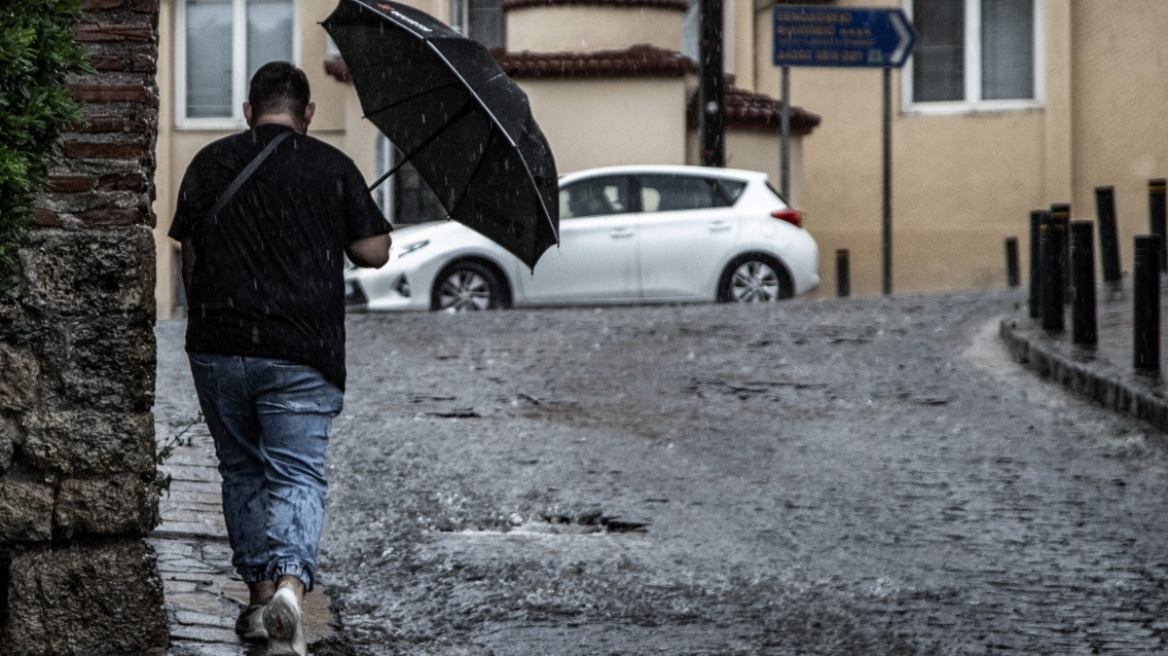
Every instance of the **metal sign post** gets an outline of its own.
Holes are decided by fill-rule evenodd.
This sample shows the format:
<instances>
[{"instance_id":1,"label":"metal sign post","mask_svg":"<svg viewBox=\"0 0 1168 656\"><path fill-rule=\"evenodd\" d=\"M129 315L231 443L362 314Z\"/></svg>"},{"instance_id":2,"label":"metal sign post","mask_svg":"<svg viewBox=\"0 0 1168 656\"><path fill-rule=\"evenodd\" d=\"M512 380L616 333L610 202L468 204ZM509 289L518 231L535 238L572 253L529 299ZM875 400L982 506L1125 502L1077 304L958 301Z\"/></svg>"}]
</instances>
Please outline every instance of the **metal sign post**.
<instances>
[{"instance_id":1,"label":"metal sign post","mask_svg":"<svg viewBox=\"0 0 1168 656\"><path fill-rule=\"evenodd\" d=\"M839 8L812 6L776 5L773 10L773 64L783 70L782 106L785 113L789 102L788 68L792 66L843 67L874 67L883 69L882 141L883 159L883 200L882 204L883 262L883 294L891 294L892 225L891 200L891 69L901 67L906 63L916 41L916 33L904 12L898 8ZM789 128L784 119L781 151L781 177L785 185L789 177Z\"/></svg>"}]
</instances>

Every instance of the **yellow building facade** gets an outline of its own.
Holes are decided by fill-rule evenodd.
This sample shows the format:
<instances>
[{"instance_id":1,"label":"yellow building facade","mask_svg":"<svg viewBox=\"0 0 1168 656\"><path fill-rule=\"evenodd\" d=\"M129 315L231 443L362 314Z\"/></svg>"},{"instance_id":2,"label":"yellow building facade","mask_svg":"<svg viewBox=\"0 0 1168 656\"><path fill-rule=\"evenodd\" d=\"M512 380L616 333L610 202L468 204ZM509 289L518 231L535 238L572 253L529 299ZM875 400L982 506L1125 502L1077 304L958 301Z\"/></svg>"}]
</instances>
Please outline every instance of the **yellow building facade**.
<instances>
[{"instance_id":1,"label":"yellow building facade","mask_svg":"<svg viewBox=\"0 0 1168 656\"><path fill-rule=\"evenodd\" d=\"M1094 186L1114 185L1119 217L1121 261L1130 270L1132 236L1148 231L1146 180L1168 176L1168 87L1160 79L1168 49L1154 32L1168 21L1168 3L1161 0L818 0L818 7L879 6L904 9L921 33L909 65L892 73L892 285L894 293L986 288L1005 285L1004 239L1017 236L1025 268L1030 210L1070 201L1073 218L1094 218ZM556 155L560 172L621 163L699 163L692 108L698 73L692 59L694 3L678 0L503 0L506 54ZM321 22L336 0L163 0L160 21L160 118L157 179L158 307L162 318L180 311L174 244L165 237L182 173L199 147L245 126L236 111L250 58L285 55L307 70L319 110L309 132L349 152L370 180L386 167L377 132L362 118L355 92L339 73ZM874 69L792 68L790 89L797 127L792 144L790 202L807 213L805 225L820 243L823 296L835 291L835 250L850 251L852 294L880 294L882 275L882 73ZM767 171L778 187L779 145L775 100L780 96L780 70L771 62L773 1L725 0L725 66L734 99L728 108L727 166ZM500 10L488 0L424 0L410 3L454 25ZM226 62L228 49L234 66L219 79L201 63L211 56ZM550 68L575 68L577 75L547 74ZM647 76L638 61L657 66Z\"/></svg>"}]
</instances>

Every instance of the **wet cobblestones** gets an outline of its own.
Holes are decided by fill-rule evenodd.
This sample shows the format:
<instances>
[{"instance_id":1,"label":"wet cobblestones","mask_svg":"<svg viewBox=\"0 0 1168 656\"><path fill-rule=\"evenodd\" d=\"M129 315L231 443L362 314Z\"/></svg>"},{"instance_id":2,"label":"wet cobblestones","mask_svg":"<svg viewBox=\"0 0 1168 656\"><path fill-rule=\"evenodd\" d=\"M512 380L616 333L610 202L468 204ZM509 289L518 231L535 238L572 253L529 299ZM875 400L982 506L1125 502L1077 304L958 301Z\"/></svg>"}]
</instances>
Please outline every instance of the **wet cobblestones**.
<instances>
[{"instance_id":1,"label":"wet cobblestones","mask_svg":"<svg viewBox=\"0 0 1168 656\"><path fill-rule=\"evenodd\" d=\"M771 311L718 306L494 313L465 319L432 314L355 316L350 323L350 390L331 445L329 507L321 572L340 611L344 639L322 647L327 653L456 655L697 654L1160 654L1168 650L1168 545L1162 528L1168 513L1168 451L1163 433L1066 393L1017 366L997 338L998 319L1016 313L1025 292L1006 292L786 303ZM222 650L223 615L196 598L180 612L174 604L215 587L225 556L222 541L194 539L205 527L197 516L174 522L172 548L163 553L178 656L198 644ZM589 516L589 512L647 525L627 534L559 525L546 518ZM159 422L191 415L190 399L164 399L161 368ZM192 510L206 512L216 494L191 470ZM160 325L160 351L175 343L176 328Z\"/></svg>"}]
</instances>

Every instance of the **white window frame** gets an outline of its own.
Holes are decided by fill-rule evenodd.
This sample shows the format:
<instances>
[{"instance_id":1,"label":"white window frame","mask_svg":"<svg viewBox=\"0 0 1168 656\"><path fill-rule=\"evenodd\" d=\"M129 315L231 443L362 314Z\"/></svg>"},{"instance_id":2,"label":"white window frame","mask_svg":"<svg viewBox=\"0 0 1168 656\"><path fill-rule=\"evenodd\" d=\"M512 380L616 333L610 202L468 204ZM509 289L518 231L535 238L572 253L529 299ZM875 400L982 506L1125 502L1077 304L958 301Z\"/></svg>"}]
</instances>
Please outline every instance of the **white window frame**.
<instances>
[{"instance_id":1,"label":"white window frame","mask_svg":"<svg viewBox=\"0 0 1168 656\"><path fill-rule=\"evenodd\" d=\"M246 127L242 106L247 98L248 85L247 72L247 0L232 0L232 70L232 115L228 117L191 118L186 116L187 106L187 49L186 14L187 0L176 0L175 11L175 121L177 129L192 130L234 130ZM293 16L292 43L293 64L300 66L301 42L300 0L291 0Z\"/></svg>"},{"instance_id":2,"label":"white window frame","mask_svg":"<svg viewBox=\"0 0 1168 656\"><path fill-rule=\"evenodd\" d=\"M1045 102L1045 0L1034 0L1033 76L1034 99L986 100L981 99L982 73L981 67L982 53L981 30L981 0L964 0L965 17L964 46L965 52L964 101L943 101L917 102L913 100L913 56L909 57L902 71L902 105L905 113L927 115L962 114L986 112L1021 111L1041 109ZM904 10L911 20L914 0L902 0Z\"/></svg>"}]
</instances>

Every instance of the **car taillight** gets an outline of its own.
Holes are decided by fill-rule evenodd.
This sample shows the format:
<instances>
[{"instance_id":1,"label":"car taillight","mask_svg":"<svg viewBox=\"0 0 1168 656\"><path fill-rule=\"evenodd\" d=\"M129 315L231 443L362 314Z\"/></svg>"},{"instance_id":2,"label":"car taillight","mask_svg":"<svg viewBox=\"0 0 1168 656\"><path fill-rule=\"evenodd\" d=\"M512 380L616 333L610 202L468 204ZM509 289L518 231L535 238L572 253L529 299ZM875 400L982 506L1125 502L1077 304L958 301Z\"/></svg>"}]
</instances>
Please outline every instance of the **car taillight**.
<instances>
[{"instance_id":1,"label":"car taillight","mask_svg":"<svg viewBox=\"0 0 1168 656\"><path fill-rule=\"evenodd\" d=\"M797 210L789 208L782 209L771 212L771 217L785 221L797 227L802 227L802 214Z\"/></svg>"}]
</instances>

